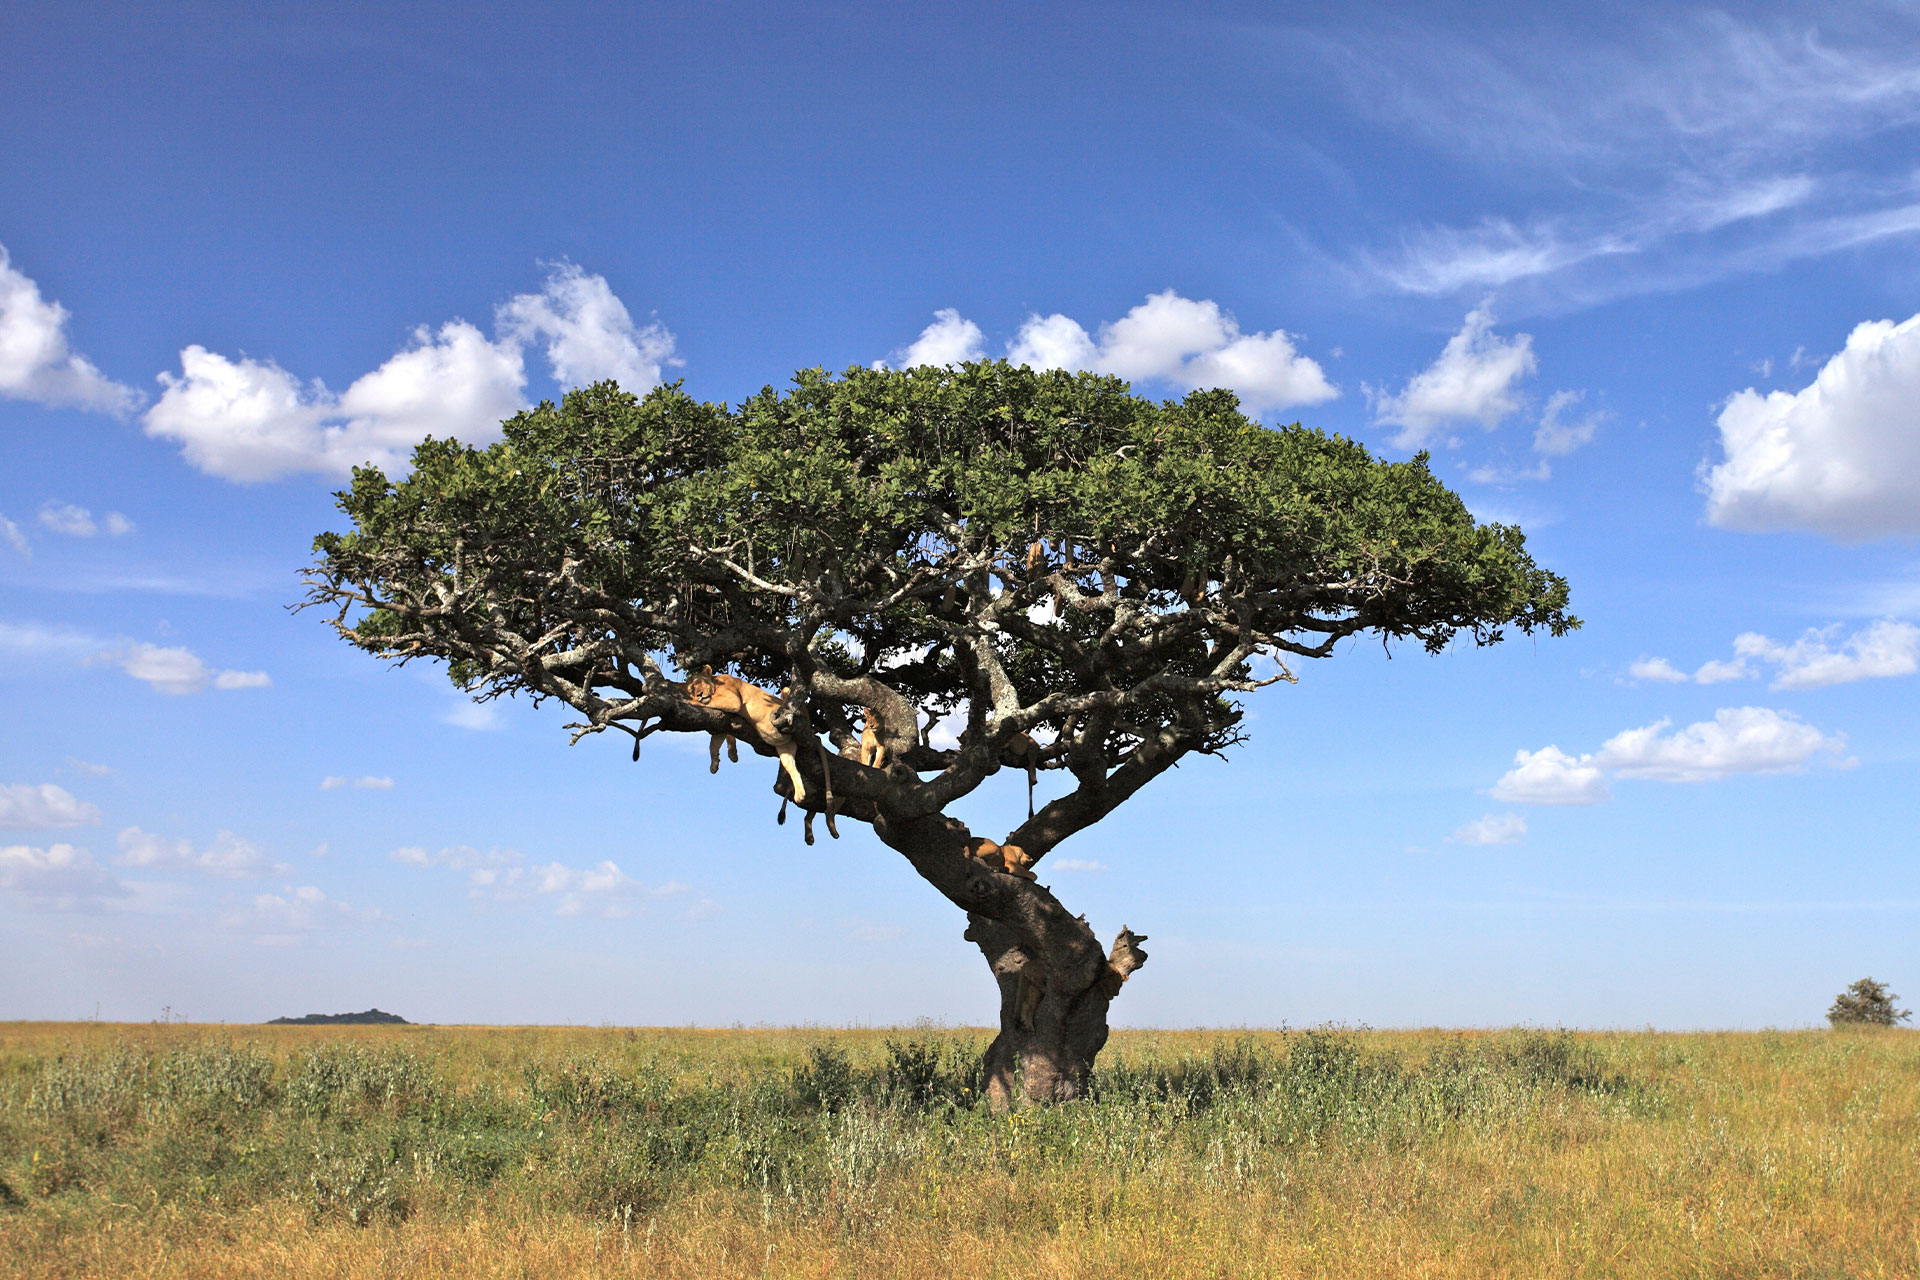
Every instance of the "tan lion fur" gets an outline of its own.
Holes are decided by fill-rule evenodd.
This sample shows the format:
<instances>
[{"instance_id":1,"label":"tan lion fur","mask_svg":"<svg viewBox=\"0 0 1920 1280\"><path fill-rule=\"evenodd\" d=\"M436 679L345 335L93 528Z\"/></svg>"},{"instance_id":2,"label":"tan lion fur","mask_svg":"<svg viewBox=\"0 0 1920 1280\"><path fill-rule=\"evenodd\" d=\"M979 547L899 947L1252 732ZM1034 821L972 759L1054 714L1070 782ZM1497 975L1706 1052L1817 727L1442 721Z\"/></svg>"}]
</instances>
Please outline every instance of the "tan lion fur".
<instances>
[{"instance_id":1,"label":"tan lion fur","mask_svg":"<svg viewBox=\"0 0 1920 1280\"><path fill-rule=\"evenodd\" d=\"M863 723L859 741L857 758L861 764L884 770L889 765L891 753L879 737L877 718L872 708L864 708Z\"/></svg>"},{"instance_id":2,"label":"tan lion fur","mask_svg":"<svg viewBox=\"0 0 1920 1280\"><path fill-rule=\"evenodd\" d=\"M1004 874L1031 881L1036 879L1035 874L1029 869L1035 860L1023 849L1015 845L1003 845L981 836L969 840L967 852L969 856Z\"/></svg>"},{"instance_id":3,"label":"tan lion fur","mask_svg":"<svg viewBox=\"0 0 1920 1280\"><path fill-rule=\"evenodd\" d=\"M805 788L797 764L798 742L779 727L779 717L787 708L784 699L726 673L714 674L709 667L704 667L686 681L689 701L740 717L750 725L764 744L774 749L791 784L795 801L805 802ZM710 772L718 772L720 751L723 741L728 745L730 758L738 759L729 733L715 731L710 742Z\"/></svg>"}]
</instances>

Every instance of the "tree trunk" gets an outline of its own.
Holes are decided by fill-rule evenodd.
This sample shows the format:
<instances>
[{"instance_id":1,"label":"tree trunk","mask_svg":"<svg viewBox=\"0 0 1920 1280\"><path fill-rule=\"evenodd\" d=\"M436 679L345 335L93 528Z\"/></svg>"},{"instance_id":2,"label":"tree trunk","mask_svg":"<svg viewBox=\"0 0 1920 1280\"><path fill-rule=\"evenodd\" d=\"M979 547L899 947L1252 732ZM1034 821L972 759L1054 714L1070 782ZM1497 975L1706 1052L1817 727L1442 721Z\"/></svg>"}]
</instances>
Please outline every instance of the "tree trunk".
<instances>
[{"instance_id":1,"label":"tree trunk","mask_svg":"<svg viewBox=\"0 0 1920 1280\"><path fill-rule=\"evenodd\" d=\"M1059 1103L1083 1095L1095 1058L1108 1039L1107 1008L1129 975L1147 959L1137 944L1144 939L1123 928L1108 954L1084 918L1071 915L1046 886L999 871L967 855L968 831L959 822L939 815L897 827L880 815L874 829L887 844L904 854L922 876L969 914L965 938L980 947L1001 990L1000 1032L985 1054L986 1088L991 1105L1000 1110L1022 1101Z\"/></svg>"},{"instance_id":2,"label":"tree trunk","mask_svg":"<svg viewBox=\"0 0 1920 1280\"><path fill-rule=\"evenodd\" d=\"M1000 1030L984 1056L986 1094L993 1109L1003 1110L1019 1102L1067 1102L1083 1095L1096 1057L1108 1039L1107 1011L1112 997L1106 989L1104 964L1089 966L1079 962L1080 945L1048 948L1025 944L1014 930L978 914L970 914L965 938L979 946L998 982L1001 996ZM1090 929L1080 925L1096 959L1100 951ZM1050 967L1034 953L1054 950L1057 963Z\"/></svg>"}]
</instances>

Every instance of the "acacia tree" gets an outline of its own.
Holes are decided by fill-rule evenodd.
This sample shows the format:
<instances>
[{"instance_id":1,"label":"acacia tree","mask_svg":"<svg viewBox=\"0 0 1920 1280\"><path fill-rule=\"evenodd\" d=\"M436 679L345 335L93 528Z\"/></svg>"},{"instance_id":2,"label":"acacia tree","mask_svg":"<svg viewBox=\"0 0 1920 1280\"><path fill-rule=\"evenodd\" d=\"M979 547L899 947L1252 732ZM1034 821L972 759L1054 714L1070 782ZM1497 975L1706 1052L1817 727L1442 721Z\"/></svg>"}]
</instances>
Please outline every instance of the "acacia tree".
<instances>
[{"instance_id":1,"label":"acacia tree","mask_svg":"<svg viewBox=\"0 0 1920 1280\"><path fill-rule=\"evenodd\" d=\"M1478 524L1420 457L1383 463L1352 441L1295 426L1270 430L1246 418L1224 390L1154 404L1115 379L980 362L939 369L808 371L733 408L694 400L675 383L638 399L605 382L517 415L488 449L428 440L403 481L363 467L338 499L355 529L318 537L308 596L347 641L389 661L438 658L477 700L521 692L578 710L573 739L616 730L639 742L657 732L732 734L764 756L797 747L807 809L862 821L959 909L1001 992L1000 1030L984 1062L995 1103L1077 1097L1107 1036L1108 1004L1146 955L1124 929L1111 950L1045 886L981 861L976 836L944 811L1003 769L1058 771L1064 785L1002 842L1037 859L1099 822L1187 756L1223 754L1242 741L1239 696L1294 677L1291 666L1363 631L1440 651L1458 636L1489 645L1507 628L1561 634L1574 626L1563 579L1534 565L1518 528ZM709 668L788 693L774 722L760 727L689 696L682 674ZM883 768L860 763L855 725L863 714L891 761ZM777 771L774 791L793 801L791 782Z\"/></svg>"},{"instance_id":2,"label":"acacia tree","mask_svg":"<svg viewBox=\"0 0 1920 1280\"><path fill-rule=\"evenodd\" d=\"M1836 1027L1853 1025L1894 1026L1911 1018L1911 1011L1898 1009L1895 1002L1900 998L1882 983L1867 977L1853 983L1835 998L1827 1013L1830 1024Z\"/></svg>"}]
</instances>

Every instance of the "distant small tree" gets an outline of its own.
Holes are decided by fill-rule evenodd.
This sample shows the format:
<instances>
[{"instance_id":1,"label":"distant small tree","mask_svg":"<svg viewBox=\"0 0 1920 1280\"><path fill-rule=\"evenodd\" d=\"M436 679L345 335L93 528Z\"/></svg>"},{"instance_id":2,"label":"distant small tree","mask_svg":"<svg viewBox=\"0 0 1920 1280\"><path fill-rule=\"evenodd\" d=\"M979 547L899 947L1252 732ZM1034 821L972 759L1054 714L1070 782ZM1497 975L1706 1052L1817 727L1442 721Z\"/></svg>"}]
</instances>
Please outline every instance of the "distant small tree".
<instances>
[{"instance_id":1,"label":"distant small tree","mask_svg":"<svg viewBox=\"0 0 1920 1280\"><path fill-rule=\"evenodd\" d=\"M1827 1014L1830 1024L1836 1027L1850 1025L1891 1026L1911 1018L1911 1011L1896 1009L1894 1003L1899 997L1883 984L1867 977L1853 983L1835 999Z\"/></svg>"}]
</instances>

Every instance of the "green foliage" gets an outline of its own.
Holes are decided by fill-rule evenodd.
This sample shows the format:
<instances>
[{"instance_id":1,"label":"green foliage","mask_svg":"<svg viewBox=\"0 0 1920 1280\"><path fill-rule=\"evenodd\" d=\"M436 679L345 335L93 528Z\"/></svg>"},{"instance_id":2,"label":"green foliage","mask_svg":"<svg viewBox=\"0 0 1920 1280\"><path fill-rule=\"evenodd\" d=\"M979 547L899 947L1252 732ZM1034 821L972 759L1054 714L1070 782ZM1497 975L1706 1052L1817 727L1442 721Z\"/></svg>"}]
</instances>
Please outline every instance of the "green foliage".
<instances>
[{"instance_id":1,"label":"green foliage","mask_svg":"<svg viewBox=\"0 0 1920 1280\"><path fill-rule=\"evenodd\" d=\"M1332 634L1366 629L1439 649L1458 633L1488 644L1508 626L1559 634L1574 626L1563 580L1533 564L1518 528L1478 524L1420 457L1378 462L1359 443L1295 425L1269 430L1242 415L1232 394L1213 390L1158 404L1135 396L1117 379L983 362L946 369L802 371L788 390L763 389L736 408L694 401L675 383L637 399L606 382L509 419L501 442L482 450L443 440L422 444L404 481L362 468L339 500L355 529L318 537L317 598L372 602L350 627L353 642L386 658L443 657L462 688L552 696L558 687L524 659L565 657L570 679L617 685L634 654L663 652L773 682L791 670L796 629L815 660L846 675L889 669L922 710L949 708L969 692L947 613L988 588L976 566L1039 601L1046 575L1098 594L1104 573L1144 609L1173 616L1211 582L1261 631L1316 647ZM1028 700L1087 681L1055 646L1003 630L995 643ZM1217 627L1179 626L1143 650L1129 684L1155 671L1196 676L1216 657ZM1100 639L1106 620L1070 611L1057 625L1126 666L1126 645ZM499 643L475 643L475 627L534 645L512 661ZM1034 543L1046 543L1043 570L1024 563Z\"/></svg>"},{"instance_id":2,"label":"green foliage","mask_svg":"<svg viewBox=\"0 0 1920 1280\"><path fill-rule=\"evenodd\" d=\"M296 1111L315 1117L373 1109L392 1109L403 1112L433 1102L436 1084L429 1066L405 1046L374 1049L360 1044L323 1042L297 1055L286 1085L287 1100Z\"/></svg>"},{"instance_id":3,"label":"green foliage","mask_svg":"<svg viewBox=\"0 0 1920 1280\"><path fill-rule=\"evenodd\" d=\"M844 1049L832 1043L808 1045L805 1063L794 1072L793 1089L796 1100L801 1106L830 1114L845 1108L855 1095L855 1078L852 1065Z\"/></svg>"},{"instance_id":4,"label":"green foliage","mask_svg":"<svg viewBox=\"0 0 1920 1280\"><path fill-rule=\"evenodd\" d=\"M1827 1013L1828 1021L1834 1026L1892 1026L1911 1018L1911 1011L1896 1009L1897 994L1888 990L1884 984L1867 977L1853 983L1835 998Z\"/></svg>"},{"instance_id":5,"label":"green foliage","mask_svg":"<svg viewBox=\"0 0 1920 1280\"><path fill-rule=\"evenodd\" d=\"M527 1089L537 1107L573 1116L609 1119L658 1111L673 1082L656 1064L646 1063L637 1074L610 1067L595 1059L563 1061L556 1069L533 1063L527 1070Z\"/></svg>"},{"instance_id":6,"label":"green foliage","mask_svg":"<svg viewBox=\"0 0 1920 1280\"><path fill-rule=\"evenodd\" d=\"M205 1112L254 1110L272 1099L276 1066L272 1058L251 1046L236 1046L222 1040L187 1046L172 1051L154 1065L153 1091L172 1102Z\"/></svg>"},{"instance_id":7,"label":"green foliage","mask_svg":"<svg viewBox=\"0 0 1920 1280\"><path fill-rule=\"evenodd\" d=\"M338 1216L361 1228L380 1220L399 1221L409 1215L410 1203L398 1187L395 1167L384 1153L349 1146L336 1150L316 1148L308 1180L311 1196L310 1212L316 1222Z\"/></svg>"},{"instance_id":8,"label":"green foliage","mask_svg":"<svg viewBox=\"0 0 1920 1280\"><path fill-rule=\"evenodd\" d=\"M971 1041L910 1038L903 1040L889 1039L884 1046L887 1058L883 1091L874 1099L921 1112L941 1107L969 1108L978 1105L982 1095L984 1079L979 1053Z\"/></svg>"}]
</instances>

